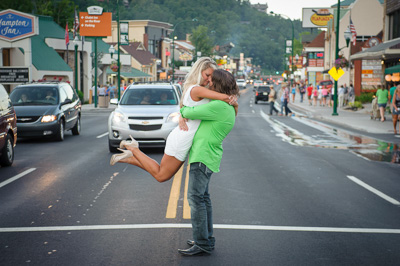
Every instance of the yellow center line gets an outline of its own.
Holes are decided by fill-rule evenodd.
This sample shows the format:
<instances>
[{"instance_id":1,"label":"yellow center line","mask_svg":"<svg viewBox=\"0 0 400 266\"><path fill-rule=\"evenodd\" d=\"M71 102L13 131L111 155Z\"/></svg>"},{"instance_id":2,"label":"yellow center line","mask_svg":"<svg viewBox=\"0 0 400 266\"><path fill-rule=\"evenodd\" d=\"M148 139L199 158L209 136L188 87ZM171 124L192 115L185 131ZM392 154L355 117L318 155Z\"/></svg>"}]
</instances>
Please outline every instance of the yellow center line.
<instances>
[{"instance_id":1,"label":"yellow center line","mask_svg":"<svg viewBox=\"0 0 400 266\"><path fill-rule=\"evenodd\" d=\"M166 218L176 218L178 204L180 193L182 174L184 165L181 166L181 167L175 175L173 181L170 194L168 205L167 207Z\"/></svg>"},{"instance_id":2,"label":"yellow center line","mask_svg":"<svg viewBox=\"0 0 400 266\"><path fill-rule=\"evenodd\" d=\"M187 168L186 176L185 181L184 199L183 212L183 219L191 219L190 207L188 202L187 195L189 179L189 175L190 165L188 165Z\"/></svg>"}]
</instances>

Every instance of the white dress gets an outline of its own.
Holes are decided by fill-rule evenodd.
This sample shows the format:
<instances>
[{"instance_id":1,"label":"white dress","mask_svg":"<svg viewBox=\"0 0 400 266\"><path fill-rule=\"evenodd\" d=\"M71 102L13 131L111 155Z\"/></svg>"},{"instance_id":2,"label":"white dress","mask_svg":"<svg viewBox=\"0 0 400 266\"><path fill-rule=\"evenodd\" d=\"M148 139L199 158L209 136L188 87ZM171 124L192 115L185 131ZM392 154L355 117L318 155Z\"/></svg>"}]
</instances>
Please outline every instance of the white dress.
<instances>
[{"instance_id":1,"label":"white dress","mask_svg":"<svg viewBox=\"0 0 400 266\"><path fill-rule=\"evenodd\" d=\"M181 161L185 161L185 160L192 145L193 139L196 132L200 124L201 120L191 120L189 119L187 123L188 131L184 131L179 129L179 125L173 130L172 130L167 139L166 144L165 150L165 154L172 156ZM189 87L183 99L183 105L185 106L192 107L208 103L211 100L207 99L203 99L199 101L195 101L191 98L190 93L192 88L200 85L194 85Z\"/></svg>"}]
</instances>

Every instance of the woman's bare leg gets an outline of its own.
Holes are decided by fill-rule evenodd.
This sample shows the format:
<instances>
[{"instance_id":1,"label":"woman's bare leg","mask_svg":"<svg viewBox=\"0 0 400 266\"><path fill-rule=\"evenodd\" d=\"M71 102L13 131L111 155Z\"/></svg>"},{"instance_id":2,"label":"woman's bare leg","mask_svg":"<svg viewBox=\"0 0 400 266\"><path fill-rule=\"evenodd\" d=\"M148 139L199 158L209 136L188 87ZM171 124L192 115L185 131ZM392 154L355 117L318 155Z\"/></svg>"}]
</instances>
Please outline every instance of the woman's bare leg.
<instances>
[{"instance_id":1,"label":"woman's bare leg","mask_svg":"<svg viewBox=\"0 0 400 266\"><path fill-rule=\"evenodd\" d=\"M170 179L177 172L184 162L177 159L175 157L164 154L160 164L156 161L145 154L141 150L137 148L133 148L127 147L133 154L134 158L131 157L120 161L125 163L125 160L130 160L128 163L138 166L148 172L159 182L164 182Z\"/></svg>"},{"instance_id":2,"label":"woman's bare leg","mask_svg":"<svg viewBox=\"0 0 400 266\"><path fill-rule=\"evenodd\" d=\"M392 115L392 119L394 128L394 134L397 134L397 128L396 130L397 125L398 115Z\"/></svg>"}]
</instances>

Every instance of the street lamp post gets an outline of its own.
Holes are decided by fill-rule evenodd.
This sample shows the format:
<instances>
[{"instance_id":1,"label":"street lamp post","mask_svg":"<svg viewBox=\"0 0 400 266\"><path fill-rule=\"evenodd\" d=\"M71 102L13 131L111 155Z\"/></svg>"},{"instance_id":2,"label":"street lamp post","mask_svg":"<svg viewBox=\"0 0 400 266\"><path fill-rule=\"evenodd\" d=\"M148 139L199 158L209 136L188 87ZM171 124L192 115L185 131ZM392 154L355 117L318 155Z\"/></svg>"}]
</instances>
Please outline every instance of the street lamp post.
<instances>
[{"instance_id":1,"label":"street lamp post","mask_svg":"<svg viewBox=\"0 0 400 266\"><path fill-rule=\"evenodd\" d=\"M291 56L292 60L291 61L291 72L293 75L294 71L293 64L294 56L293 58L294 52L294 24L292 20L287 15L275 13L272 11L271 10L270 14L274 14L287 17L291 23L292 27L292 39ZM286 54L286 51L285 52Z\"/></svg>"},{"instance_id":2,"label":"street lamp post","mask_svg":"<svg viewBox=\"0 0 400 266\"><path fill-rule=\"evenodd\" d=\"M186 22L195 22L199 21L195 18L191 20L183 21L179 22L174 26L172 34L173 34L172 37L172 83L174 83L174 67L175 61L174 54L175 48L174 44L175 40L175 28L180 24Z\"/></svg>"},{"instance_id":3,"label":"street lamp post","mask_svg":"<svg viewBox=\"0 0 400 266\"><path fill-rule=\"evenodd\" d=\"M74 43L75 53L75 73L74 84L76 92L78 93L78 50L79 40L78 36L75 36L75 38L73 42Z\"/></svg>"},{"instance_id":4,"label":"street lamp post","mask_svg":"<svg viewBox=\"0 0 400 266\"><path fill-rule=\"evenodd\" d=\"M340 14L340 0L338 0L337 13L337 18L336 23L337 23L336 27L336 31L335 56L335 62L339 57L339 32ZM334 93L333 97L334 101L333 107L333 111L332 115L335 116L339 115L338 114L337 112L338 90L338 84L336 79L335 78L334 87Z\"/></svg>"}]
</instances>

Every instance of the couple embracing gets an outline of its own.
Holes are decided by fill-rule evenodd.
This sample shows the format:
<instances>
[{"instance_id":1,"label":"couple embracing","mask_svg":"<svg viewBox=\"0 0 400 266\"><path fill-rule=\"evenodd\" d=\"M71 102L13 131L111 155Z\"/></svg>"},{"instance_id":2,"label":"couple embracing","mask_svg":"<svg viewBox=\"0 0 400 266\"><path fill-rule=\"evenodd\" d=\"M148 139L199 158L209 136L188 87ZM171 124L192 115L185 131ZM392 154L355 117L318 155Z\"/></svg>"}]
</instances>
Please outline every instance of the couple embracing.
<instances>
[{"instance_id":1,"label":"couple embracing","mask_svg":"<svg viewBox=\"0 0 400 266\"><path fill-rule=\"evenodd\" d=\"M188 240L187 244L192 247L178 250L182 255L194 255L211 254L214 249L215 241L213 234L212 208L209 190L209 183L212 174L219 171L223 151L222 142L234 126L235 119L238 109L237 98L239 94L239 89L232 74L224 70L217 69L217 64L210 58L204 57L195 62L191 70L186 76L181 103L181 115L179 126L172 131L167 140L164 155L160 164L142 152L139 148L139 143L133 139L121 142L120 146L125 149L123 153L113 155L110 162L111 166L118 162L131 164L139 167L150 173L157 181L162 182L170 180L183 164L190 150L189 162L190 166L189 176L188 199L191 210L191 217L193 236L193 240Z\"/></svg>"}]
</instances>

